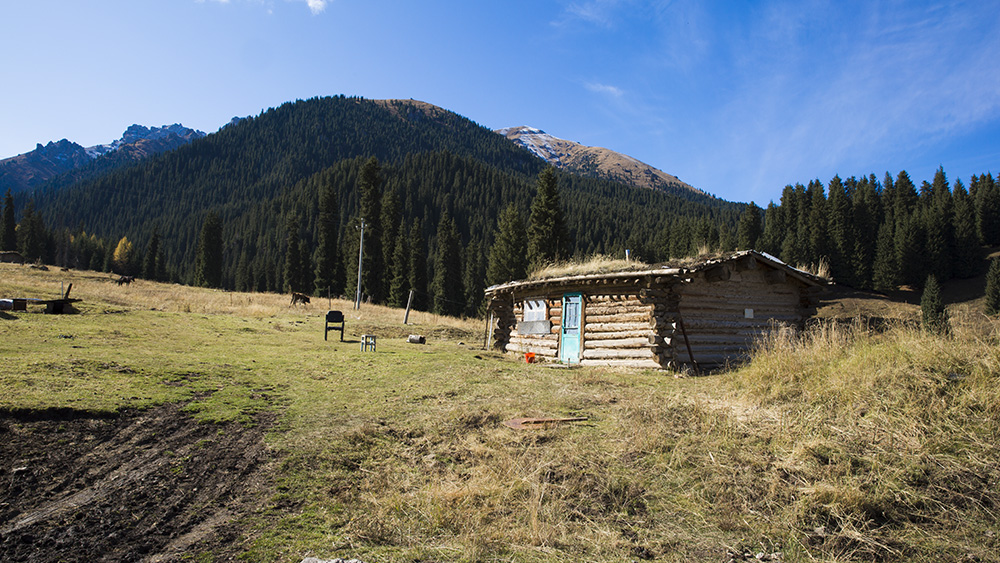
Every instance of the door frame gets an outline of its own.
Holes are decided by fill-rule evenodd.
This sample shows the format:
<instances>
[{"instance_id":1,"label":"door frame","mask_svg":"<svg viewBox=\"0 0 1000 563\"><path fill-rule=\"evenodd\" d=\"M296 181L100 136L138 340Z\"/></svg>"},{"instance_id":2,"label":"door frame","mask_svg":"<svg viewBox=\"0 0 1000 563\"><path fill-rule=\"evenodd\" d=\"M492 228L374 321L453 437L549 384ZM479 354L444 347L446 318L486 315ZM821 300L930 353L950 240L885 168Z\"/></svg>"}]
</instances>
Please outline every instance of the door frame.
<instances>
[{"instance_id":1,"label":"door frame","mask_svg":"<svg viewBox=\"0 0 1000 563\"><path fill-rule=\"evenodd\" d=\"M571 364L575 363L579 364L582 357L583 347L583 297L582 293L565 293L562 298L562 307L560 327L559 356L559 361ZM572 298L576 298L576 326L569 330L576 330L576 334L567 339L567 315L570 309L568 304ZM575 354L566 345L571 338L575 343Z\"/></svg>"}]
</instances>

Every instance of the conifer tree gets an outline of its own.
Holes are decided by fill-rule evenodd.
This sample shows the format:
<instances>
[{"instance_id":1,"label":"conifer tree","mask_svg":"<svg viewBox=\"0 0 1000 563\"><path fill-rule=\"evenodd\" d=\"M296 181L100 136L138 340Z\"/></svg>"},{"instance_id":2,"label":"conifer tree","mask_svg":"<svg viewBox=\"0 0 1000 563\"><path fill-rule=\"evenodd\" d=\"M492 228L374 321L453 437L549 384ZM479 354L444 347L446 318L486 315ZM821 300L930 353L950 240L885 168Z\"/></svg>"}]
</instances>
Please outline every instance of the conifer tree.
<instances>
[{"instance_id":1,"label":"conifer tree","mask_svg":"<svg viewBox=\"0 0 1000 563\"><path fill-rule=\"evenodd\" d=\"M781 253L781 248L784 236L785 227L782 209L771 200L765 211L763 227L763 233L759 243L761 251L777 256Z\"/></svg>"},{"instance_id":2,"label":"conifer tree","mask_svg":"<svg viewBox=\"0 0 1000 563\"><path fill-rule=\"evenodd\" d=\"M818 264L821 259L829 260L831 254L828 227L829 216L828 203L824 191L823 183L818 180L812 180L805 191L810 205L808 215L808 257L807 262Z\"/></svg>"},{"instance_id":3,"label":"conifer tree","mask_svg":"<svg viewBox=\"0 0 1000 563\"><path fill-rule=\"evenodd\" d=\"M382 230L381 246L383 254L382 264L384 269L382 294L388 298L391 282L399 265L393 261L397 236L399 236L400 218L399 202L395 190L391 188L387 188L382 198L380 223Z\"/></svg>"},{"instance_id":4,"label":"conifer tree","mask_svg":"<svg viewBox=\"0 0 1000 563\"><path fill-rule=\"evenodd\" d=\"M204 221L199 240L196 256L195 281L196 285L207 287L221 287L222 277L223 250L222 233L222 223L220 218L214 211L210 211Z\"/></svg>"},{"instance_id":5,"label":"conifer tree","mask_svg":"<svg viewBox=\"0 0 1000 563\"><path fill-rule=\"evenodd\" d=\"M837 280L850 286L856 286L857 282L855 272L851 266L850 260L854 250L855 233L852 227L852 201L848 189L838 175L834 177L829 184L829 216L830 258L831 275Z\"/></svg>"},{"instance_id":6,"label":"conifer tree","mask_svg":"<svg viewBox=\"0 0 1000 563\"><path fill-rule=\"evenodd\" d=\"M302 292L306 290L300 285L304 276L302 271L303 263L301 250L300 227L297 216L293 215L288 218L286 225L284 277L284 288L285 292Z\"/></svg>"},{"instance_id":7,"label":"conifer tree","mask_svg":"<svg viewBox=\"0 0 1000 563\"><path fill-rule=\"evenodd\" d=\"M1000 258L993 258L990 262L989 269L986 278L986 284L984 308L985 314L993 316L1000 314Z\"/></svg>"},{"instance_id":8,"label":"conifer tree","mask_svg":"<svg viewBox=\"0 0 1000 563\"><path fill-rule=\"evenodd\" d=\"M384 296L384 279L386 275L383 262L381 216L381 187L382 183L381 168L376 158L372 157L363 165L359 178L360 206L360 216L365 222L364 245L364 258L362 264L362 288L371 298L374 303L382 303Z\"/></svg>"},{"instance_id":9,"label":"conifer tree","mask_svg":"<svg viewBox=\"0 0 1000 563\"><path fill-rule=\"evenodd\" d=\"M955 180L952 195L954 210L953 218L954 250L952 257L953 272L957 277L966 278L974 276L979 271L977 267L980 259L980 246L975 221L975 211L973 203L961 180Z\"/></svg>"},{"instance_id":10,"label":"conifer tree","mask_svg":"<svg viewBox=\"0 0 1000 563\"><path fill-rule=\"evenodd\" d=\"M532 203L527 234L527 249L528 261L531 268L537 268L558 261L566 256L567 237L554 168L550 166L540 173L536 183L536 194Z\"/></svg>"},{"instance_id":11,"label":"conifer tree","mask_svg":"<svg viewBox=\"0 0 1000 563\"><path fill-rule=\"evenodd\" d=\"M410 282L410 249L408 243L408 232L404 222L399 225L399 236L397 236L393 255L394 273L390 284L389 299L389 305L397 307L405 307L409 298Z\"/></svg>"},{"instance_id":12,"label":"conifer tree","mask_svg":"<svg viewBox=\"0 0 1000 563\"><path fill-rule=\"evenodd\" d=\"M315 291L318 296L328 294L338 296L344 294L346 282L340 255L339 236L339 206L335 189L331 182L327 182L319 188L319 204L317 220L317 248L315 260L316 267L315 274Z\"/></svg>"},{"instance_id":13,"label":"conifer tree","mask_svg":"<svg viewBox=\"0 0 1000 563\"><path fill-rule=\"evenodd\" d=\"M896 259L896 253L892 225L885 221L880 227L878 232L876 252L873 266L872 281L873 288L877 291L886 292L896 290L899 284L899 269Z\"/></svg>"},{"instance_id":14,"label":"conifer tree","mask_svg":"<svg viewBox=\"0 0 1000 563\"><path fill-rule=\"evenodd\" d=\"M526 242L526 234L521 215L516 205L510 204L500 214L496 233L494 239L494 243L490 249L486 274L487 284L492 285L523 279L527 275Z\"/></svg>"},{"instance_id":15,"label":"conifer tree","mask_svg":"<svg viewBox=\"0 0 1000 563\"><path fill-rule=\"evenodd\" d=\"M858 287L865 289L873 289L873 270L877 252L878 237L882 215L881 204L876 188L877 182L873 174L870 178L862 178L858 183L852 204L853 229L855 233L854 242L850 263L853 270Z\"/></svg>"},{"instance_id":16,"label":"conifer tree","mask_svg":"<svg viewBox=\"0 0 1000 563\"><path fill-rule=\"evenodd\" d=\"M465 290L464 298L466 306L464 314L472 318L478 314L484 298L485 269L486 269L482 240L476 235L466 247L462 263L464 267L463 276L463 286Z\"/></svg>"},{"instance_id":17,"label":"conifer tree","mask_svg":"<svg viewBox=\"0 0 1000 563\"><path fill-rule=\"evenodd\" d=\"M434 312L443 315L457 316L461 315L465 308L461 261L461 251L459 238L453 221L446 209L442 214L437 233L437 241L434 264L434 277L432 286L434 301Z\"/></svg>"},{"instance_id":18,"label":"conifer tree","mask_svg":"<svg viewBox=\"0 0 1000 563\"><path fill-rule=\"evenodd\" d=\"M427 256L426 243L423 233L421 221L417 218L411 228L409 240L410 248L410 263L409 267L410 287L414 292L414 302L412 306L415 310L428 311Z\"/></svg>"},{"instance_id":19,"label":"conifer tree","mask_svg":"<svg viewBox=\"0 0 1000 563\"><path fill-rule=\"evenodd\" d=\"M926 281L921 300L922 325L925 330L936 333L943 333L947 331L948 327L948 317L940 293L940 287L936 278L931 274Z\"/></svg>"},{"instance_id":20,"label":"conifer tree","mask_svg":"<svg viewBox=\"0 0 1000 563\"><path fill-rule=\"evenodd\" d=\"M34 201L29 200L22 214L21 220L17 229L17 247L24 258L28 261L44 260L47 233L40 214L35 210Z\"/></svg>"},{"instance_id":21,"label":"conifer tree","mask_svg":"<svg viewBox=\"0 0 1000 563\"><path fill-rule=\"evenodd\" d=\"M990 174L982 174L979 179L975 197L977 228L981 242L986 245L992 246L1000 244L1000 182L996 182Z\"/></svg>"},{"instance_id":22,"label":"conifer tree","mask_svg":"<svg viewBox=\"0 0 1000 563\"><path fill-rule=\"evenodd\" d=\"M2 220L0 220L0 250L13 251L17 248L16 228L14 202L12 194L9 188L5 194Z\"/></svg>"},{"instance_id":23,"label":"conifer tree","mask_svg":"<svg viewBox=\"0 0 1000 563\"><path fill-rule=\"evenodd\" d=\"M757 243L763 233L762 220L762 210L752 200L741 215L736 236L736 247L740 250L746 250L757 249Z\"/></svg>"},{"instance_id":24,"label":"conifer tree","mask_svg":"<svg viewBox=\"0 0 1000 563\"><path fill-rule=\"evenodd\" d=\"M894 242L896 254L896 263L898 267L898 283L914 286L919 284L922 275L926 275L925 268L922 260L923 246L921 232L918 226L918 218L905 215L901 217L897 216L897 222Z\"/></svg>"},{"instance_id":25,"label":"conifer tree","mask_svg":"<svg viewBox=\"0 0 1000 563\"><path fill-rule=\"evenodd\" d=\"M158 280L158 274L159 268L158 266L162 261L160 246L160 239L158 231L155 227L149 242L143 264L142 273L143 278L151 280Z\"/></svg>"}]
</instances>

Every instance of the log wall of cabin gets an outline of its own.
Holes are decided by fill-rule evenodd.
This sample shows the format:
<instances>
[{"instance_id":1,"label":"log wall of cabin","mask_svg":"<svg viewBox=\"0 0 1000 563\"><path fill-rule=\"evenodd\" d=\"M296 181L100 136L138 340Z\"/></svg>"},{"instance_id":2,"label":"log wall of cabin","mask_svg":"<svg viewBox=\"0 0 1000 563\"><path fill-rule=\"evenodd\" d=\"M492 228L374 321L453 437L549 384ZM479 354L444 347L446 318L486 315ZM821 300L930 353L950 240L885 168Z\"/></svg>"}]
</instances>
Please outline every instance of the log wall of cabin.
<instances>
[{"instance_id":1,"label":"log wall of cabin","mask_svg":"<svg viewBox=\"0 0 1000 563\"><path fill-rule=\"evenodd\" d=\"M656 304L634 287L613 292L589 293L584 292L582 348L581 365L600 365L659 369L665 366L661 363L662 343L657 341L657 332L653 318Z\"/></svg>"},{"instance_id":2,"label":"log wall of cabin","mask_svg":"<svg viewBox=\"0 0 1000 563\"><path fill-rule=\"evenodd\" d=\"M492 348L499 350L506 350L510 340L512 329L516 322L516 318L514 314L512 295L510 293L494 295L490 302L489 314L491 314L493 319L493 323L491 327L492 332Z\"/></svg>"},{"instance_id":3,"label":"log wall of cabin","mask_svg":"<svg viewBox=\"0 0 1000 563\"><path fill-rule=\"evenodd\" d=\"M733 268L723 280L702 274L694 277L679 293L679 309L695 361L702 366L719 366L730 360L745 359L754 341L775 323L799 326L804 319L803 294L801 287L793 279L782 277L778 279L767 273L774 270L762 266L740 271ZM674 367L689 363L691 359L683 342L679 341L675 347ZM746 318L746 309L753 309L753 318Z\"/></svg>"},{"instance_id":4,"label":"log wall of cabin","mask_svg":"<svg viewBox=\"0 0 1000 563\"><path fill-rule=\"evenodd\" d=\"M541 295L537 293L522 295L515 295L513 299L513 325L506 350L510 352L520 353L531 352L542 358L553 360L558 359L559 345L559 332L561 324L562 310L562 294L554 295ZM520 334L517 329L519 323L523 318L524 299L545 299L546 304L547 318L551 324L551 328L548 334Z\"/></svg>"}]
</instances>

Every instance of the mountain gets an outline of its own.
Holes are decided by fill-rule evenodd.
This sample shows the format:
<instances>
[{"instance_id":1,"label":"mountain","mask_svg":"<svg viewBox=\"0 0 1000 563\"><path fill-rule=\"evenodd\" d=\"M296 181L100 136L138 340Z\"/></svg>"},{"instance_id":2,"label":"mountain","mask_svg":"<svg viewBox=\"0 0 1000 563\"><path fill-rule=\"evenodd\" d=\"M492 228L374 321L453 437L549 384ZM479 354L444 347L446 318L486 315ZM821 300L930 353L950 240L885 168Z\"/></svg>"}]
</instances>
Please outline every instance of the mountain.
<instances>
[{"instance_id":1,"label":"mountain","mask_svg":"<svg viewBox=\"0 0 1000 563\"><path fill-rule=\"evenodd\" d=\"M588 146L552 136L539 129L525 126L496 129L497 133L526 148L547 162L557 167L579 174L607 179L637 187L661 190L670 193L690 191L703 195L706 193L673 176L629 156L604 148Z\"/></svg>"},{"instance_id":2,"label":"mountain","mask_svg":"<svg viewBox=\"0 0 1000 563\"><path fill-rule=\"evenodd\" d=\"M160 153L175 149L196 139L204 137L205 133L176 124L151 128L134 124L126 129L121 138L110 143L85 148L66 139L44 145L38 144L35 150L13 157L0 160L0 193L5 193L8 189L15 193L35 188L59 176L85 167L94 161L104 158L104 162L94 168L98 172L114 167L139 161Z\"/></svg>"},{"instance_id":3,"label":"mountain","mask_svg":"<svg viewBox=\"0 0 1000 563\"><path fill-rule=\"evenodd\" d=\"M54 256L65 255L68 265L108 265L107 255L124 235L141 254L156 234L164 266L171 279L188 283L195 279L195 260L201 229L212 212L222 223L222 288L283 291L290 225L299 225L296 239L302 243L295 255L316 261L320 246L321 222L332 221L339 256L358 256L356 223L362 203L357 183L365 162L374 157L381 167L382 195L394 206L377 219L367 216L366 242L378 232L379 221L389 226L379 237L389 241L403 228L408 247L428 261L425 279L431 279L438 227L445 213L454 224L467 260L484 257L493 240L500 211L512 204L527 223L537 177L547 163L514 142L453 112L416 100L376 100L339 96L292 101L236 122L172 151L88 176L61 188L36 191L36 208L49 228L66 234L52 245ZM626 247L647 260L688 253L696 244L695 233L719 239L720 225L733 232L742 207L688 189L675 193L631 187L605 179L558 171L559 192L574 255L623 254ZM88 235L104 239L110 247L60 250L59 245L86 240L74 235L82 227ZM481 296L483 274L472 272L466 285L471 294ZM349 275L358 260L336 258ZM393 279L393 271L387 268L385 279Z\"/></svg>"}]
</instances>

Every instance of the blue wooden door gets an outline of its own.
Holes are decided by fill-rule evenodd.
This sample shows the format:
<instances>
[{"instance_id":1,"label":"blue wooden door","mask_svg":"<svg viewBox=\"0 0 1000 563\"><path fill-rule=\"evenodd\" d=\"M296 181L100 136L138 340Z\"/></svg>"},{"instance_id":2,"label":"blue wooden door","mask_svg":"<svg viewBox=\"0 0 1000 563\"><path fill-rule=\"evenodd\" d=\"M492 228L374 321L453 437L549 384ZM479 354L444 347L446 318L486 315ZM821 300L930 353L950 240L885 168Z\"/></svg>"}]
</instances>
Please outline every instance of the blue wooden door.
<instances>
[{"instance_id":1,"label":"blue wooden door","mask_svg":"<svg viewBox=\"0 0 1000 563\"><path fill-rule=\"evenodd\" d=\"M579 363L581 354L581 328L582 294L564 294L562 306L562 319L560 333L560 351L559 360L566 363Z\"/></svg>"}]
</instances>

